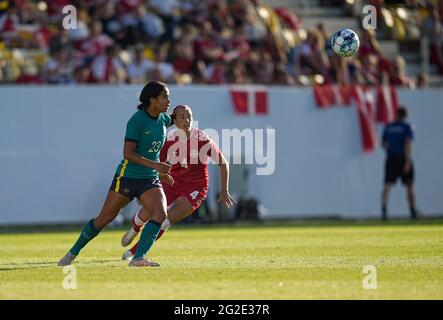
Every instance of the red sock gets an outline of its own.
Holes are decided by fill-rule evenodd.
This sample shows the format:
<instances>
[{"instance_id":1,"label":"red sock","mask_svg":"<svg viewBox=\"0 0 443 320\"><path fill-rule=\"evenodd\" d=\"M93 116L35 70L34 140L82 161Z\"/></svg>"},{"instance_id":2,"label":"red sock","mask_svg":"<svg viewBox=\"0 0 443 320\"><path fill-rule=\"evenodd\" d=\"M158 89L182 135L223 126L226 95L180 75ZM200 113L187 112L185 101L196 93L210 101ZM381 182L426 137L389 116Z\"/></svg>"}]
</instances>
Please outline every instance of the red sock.
<instances>
[{"instance_id":1,"label":"red sock","mask_svg":"<svg viewBox=\"0 0 443 320\"><path fill-rule=\"evenodd\" d=\"M139 241L137 241L137 242L130 250L133 256L134 255L135 255L136 252L139 244Z\"/></svg>"}]
</instances>

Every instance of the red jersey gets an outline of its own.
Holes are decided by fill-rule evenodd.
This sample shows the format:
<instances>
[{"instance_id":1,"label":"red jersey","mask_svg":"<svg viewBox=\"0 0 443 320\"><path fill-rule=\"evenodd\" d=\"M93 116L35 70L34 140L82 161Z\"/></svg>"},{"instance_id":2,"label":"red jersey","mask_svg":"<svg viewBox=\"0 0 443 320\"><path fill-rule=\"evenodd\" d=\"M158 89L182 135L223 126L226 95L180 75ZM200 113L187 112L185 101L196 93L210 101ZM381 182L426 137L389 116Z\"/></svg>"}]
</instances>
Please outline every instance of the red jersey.
<instances>
[{"instance_id":1,"label":"red jersey","mask_svg":"<svg viewBox=\"0 0 443 320\"><path fill-rule=\"evenodd\" d=\"M185 141L180 141L178 135L178 130L175 130L170 133L161 151L160 156L161 161L167 161L172 164L171 169L171 175L175 181L173 187L176 188L195 188L199 187L207 189L209 184L208 163L210 158L217 162L220 152L217 146L208 135L199 129L193 128L191 134L190 138Z\"/></svg>"}]
</instances>

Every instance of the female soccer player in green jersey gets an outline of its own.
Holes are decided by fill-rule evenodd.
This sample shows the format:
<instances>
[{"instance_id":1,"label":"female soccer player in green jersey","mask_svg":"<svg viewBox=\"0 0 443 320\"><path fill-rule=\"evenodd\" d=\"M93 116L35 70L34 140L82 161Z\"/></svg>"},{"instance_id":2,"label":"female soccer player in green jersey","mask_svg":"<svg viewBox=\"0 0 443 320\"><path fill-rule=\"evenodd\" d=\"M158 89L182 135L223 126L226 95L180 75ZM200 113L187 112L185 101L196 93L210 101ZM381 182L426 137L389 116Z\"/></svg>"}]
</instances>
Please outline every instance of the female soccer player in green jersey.
<instances>
[{"instance_id":1,"label":"female soccer player in green jersey","mask_svg":"<svg viewBox=\"0 0 443 320\"><path fill-rule=\"evenodd\" d=\"M148 260L143 258L153 244L160 230L161 223L166 219L166 198L159 179L159 175L168 176L170 171L170 165L159 161L160 151L165 141L166 135L166 127L171 125L172 119L166 112L170 104L168 87L163 83L155 81L148 83L141 92L139 109L130 119L127 124L123 153L124 157L117 169L106 199L100 214L85 225L78 239L74 245L59 262L59 266L70 265L77 256L82 248L100 233L103 228L115 219L121 208L125 207L136 196L142 205L152 214L152 218L146 225L141 234L139 247L129 265L154 267L160 264Z\"/></svg>"}]
</instances>

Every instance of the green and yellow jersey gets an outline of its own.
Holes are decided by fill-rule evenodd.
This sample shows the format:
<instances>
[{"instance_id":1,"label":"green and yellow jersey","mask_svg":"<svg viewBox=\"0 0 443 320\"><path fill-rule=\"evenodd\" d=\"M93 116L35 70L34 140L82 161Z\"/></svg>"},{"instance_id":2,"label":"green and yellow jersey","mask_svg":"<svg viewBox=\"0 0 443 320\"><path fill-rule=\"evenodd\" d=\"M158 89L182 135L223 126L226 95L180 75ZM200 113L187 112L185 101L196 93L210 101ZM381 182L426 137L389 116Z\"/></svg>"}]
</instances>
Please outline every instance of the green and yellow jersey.
<instances>
[{"instance_id":1,"label":"green and yellow jersey","mask_svg":"<svg viewBox=\"0 0 443 320\"><path fill-rule=\"evenodd\" d=\"M159 162L160 151L166 139L166 127L170 126L172 121L171 117L166 113L161 113L157 119L149 115L147 111L141 110L135 113L130 119L127 124L125 140L136 142L137 146L135 152L143 157L156 162ZM155 170L142 165L136 164L131 162L126 159L123 159L116 170L116 174L119 178L124 177L136 179L154 179L158 177L158 172Z\"/></svg>"}]
</instances>

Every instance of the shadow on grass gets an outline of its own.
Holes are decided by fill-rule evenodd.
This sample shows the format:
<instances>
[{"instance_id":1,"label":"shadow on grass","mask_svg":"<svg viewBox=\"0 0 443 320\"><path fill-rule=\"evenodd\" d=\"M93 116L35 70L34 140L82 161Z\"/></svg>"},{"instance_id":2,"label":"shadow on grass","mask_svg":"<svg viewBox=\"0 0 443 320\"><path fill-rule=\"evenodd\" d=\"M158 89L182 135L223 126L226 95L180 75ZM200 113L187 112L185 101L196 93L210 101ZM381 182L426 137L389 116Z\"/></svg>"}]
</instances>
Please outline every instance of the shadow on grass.
<instances>
[{"instance_id":1,"label":"shadow on grass","mask_svg":"<svg viewBox=\"0 0 443 320\"><path fill-rule=\"evenodd\" d=\"M17 270L34 269L57 268L63 270L63 268L57 265L57 261L53 261L37 262L28 262L12 263L0 264L0 271L10 271ZM78 263L74 263L73 266L77 267L88 266L97 266L109 263L126 262L121 260L117 259L115 260L100 260L86 261L82 261ZM119 265L108 265L108 267L121 267L120 263Z\"/></svg>"},{"instance_id":2,"label":"shadow on grass","mask_svg":"<svg viewBox=\"0 0 443 320\"><path fill-rule=\"evenodd\" d=\"M375 226L379 227L406 226L435 225L443 225L443 216L439 217L423 218L418 220L404 219L393 219L386 221L382 221L378 219L357 220L333 218L327 219L315 219L311 218L303 219L278 219L262 221L237 221L218 223L200 223L190 224L180 223L172 227L179 230L194 229L213 229L228 228L232 229L251 228L266 228L271 227L275 228L292 227L298 228L311 227L362 227ZM84 225L82 224L71 224L69 225L55 225L21 226L0 226L0 234L22 234L45 233L65 233L80 232ZM106 227L105 232L113 231L118 232L125 232L130 227L130 223L120 227Z\"/></svg>"}]
</instances>

